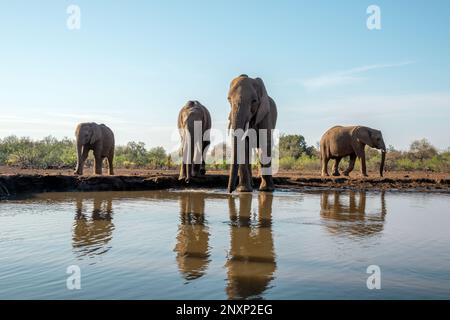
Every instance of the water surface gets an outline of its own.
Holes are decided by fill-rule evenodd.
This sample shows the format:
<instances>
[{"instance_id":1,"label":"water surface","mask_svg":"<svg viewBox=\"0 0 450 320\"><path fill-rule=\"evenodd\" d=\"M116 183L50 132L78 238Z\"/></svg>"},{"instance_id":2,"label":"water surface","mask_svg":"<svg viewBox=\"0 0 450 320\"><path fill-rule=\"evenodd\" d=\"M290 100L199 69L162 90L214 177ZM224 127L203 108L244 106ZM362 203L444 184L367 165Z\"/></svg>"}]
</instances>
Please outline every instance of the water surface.
<instances>
[{"instance_id":1,"label":"water surface","mask_svg":"<svg viewBox=\"0 0 450 320\"><path fill-rule=\"evenodd\" d=\"M0 203L0 298L27 299L254 299L358 299L450 298L450 196L445 194L329 191L258 193L229 196L221 190L207 191L178 191L69 193L47 193ZM78 265L81 271L81 290L67 290L67 266ZM368 290L366 283L369 276L366 271L371 264L381 268L381 290Z\"/></svg>"}]
</instances>

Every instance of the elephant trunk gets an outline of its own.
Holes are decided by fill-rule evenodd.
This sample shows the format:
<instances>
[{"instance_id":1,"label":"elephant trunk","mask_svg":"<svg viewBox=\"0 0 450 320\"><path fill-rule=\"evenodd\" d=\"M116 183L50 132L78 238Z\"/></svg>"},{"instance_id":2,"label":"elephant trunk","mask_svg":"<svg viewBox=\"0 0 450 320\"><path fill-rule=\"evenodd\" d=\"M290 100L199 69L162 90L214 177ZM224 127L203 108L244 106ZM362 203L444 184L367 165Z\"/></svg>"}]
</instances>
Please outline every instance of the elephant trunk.
<instances>
[{"instance_id":1,"label":"elephant trunk","mask_svg":"<svg viewBox=\"0 0 450 320\"><path fill-rule=\"evenodd\" d=\"M386 155L386 151L384 148L381 153L381 157L380 170L380 176L383 177L384 168L385 164Z\"/></svg>"},{"instance_id":2,"label":"elephant trunk","mask_svg":"<svg viewBox=\"0 0 450 320\"><path fill-rule=\"evenodd\" d=\"M238 174L237 153L237 137L233 137L232 156L232 163L230 167L229 179L228 184L228 192L231 193L235 190L236 186L237 178Z\"/></svg>"},{"instance_id":3,"label":"elephant trunk","mask_svg":"<svg viewBox=\"0 0 450 320\"><path fill-rule=\"evenodd\" d=\"M246 136L248 128L248 115L244 113L248 108L243 107L237 108L237 106L232 106L232 110L240 109L240 111L236 113L232 111L230 122L230 126L232 134L233 143L232 150L232 163L230 167L230 171L228 185L228 192L232 193L236 188L238 173L238 167L243 164L238 163L238 151L242 151L238 149L238 139L242 139ZM235 131L239 129L244 130L243 136L242 134Z\"/></svg>"}]
</instances>

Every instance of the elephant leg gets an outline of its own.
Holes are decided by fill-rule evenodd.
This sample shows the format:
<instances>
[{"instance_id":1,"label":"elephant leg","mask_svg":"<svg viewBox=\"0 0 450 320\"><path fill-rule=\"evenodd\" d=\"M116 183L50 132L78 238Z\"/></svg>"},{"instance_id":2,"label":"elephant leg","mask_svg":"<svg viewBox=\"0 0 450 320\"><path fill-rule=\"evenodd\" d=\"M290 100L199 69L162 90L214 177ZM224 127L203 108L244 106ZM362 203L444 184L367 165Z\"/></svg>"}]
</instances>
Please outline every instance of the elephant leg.
<instances>
[{"instance_id":1,"label":"elephant leg","mask_svg":"<svg viewBox=\"0 0 450 320\"><path fill-rule=\"evenodd\" d=\"M77 162L77 166L74 174L83 175L83 172L84 164L88 156L89 151L87 148L83 147L83 150L80 156L80 157Z\"/></svg>"},{"instance_id":2,"label":"elephant leg","mask_svg":"<svg viewBox=\"0 0 450 320\"><path fill-rule=\"evenodd\" d=\"M108 159L109 175L114 175L114 168L113 163L114 157L114 153L113 151L111 152L110 153L107 158Z\"/></svg>"},{"instance_id":3,"label":"elephant leg","mask_svg":"<svg viewBox=\"0 0 450 320\"><path fill-rule=\"evenodd\" d=\"M350 154L350 159L348 168L344 171L344 175L347 176L349 176L349 174L354 168L355 163L356 159L356 154L352 154L351 156Z\"/></svg>"},{"instance_id":4,"label":"elephant leg","mask_svg":"<svg viewBox=\"0 0 450 320\"><path fill-rule=\"evenodd\" d=\"M200 170L200 175L205 175L206 173L206 162L205 164L206 154L207 150L210 144L210 141L206 141L203 143L202 158L202 162Z\"/></svg>"},{"instance_id":5,"label":"elephant leg","mask_svg":"<svg viewBox=\"0 0 450 320\"><path fill-rule=\"evenodd\" d=\"M194 162L195 149L196 147L195 143L194 130L193 128L189 128L190 136L189 135L190 141L189 149L190 151L189 158L189 162L187 165L188 176L187 181L192 177L195 177L196 175L196 169L195 171L196 166Z\"/></svg>"},{"instance_id":6,"label":"elephant leg","mask_svg":"<svg viewBox=\"0 0 450 320\"><path fill-rule=\"evenodd\" d=\"M321 175L324 176L329 176L328 171L328 163L330 159L328 157L324 156L322 156L322 171Z\"/></svg>"},{"instance_id":7,"label":"elephant leg","mask_svg":"<svg viewBox=\"0 0 450 320\"><path fill-rule=\"evenodd\" d=\"M261 178L261 183L259 189L259 191L271 192L274 191L274 184L272 175L262 175Z\"/></svg>"},{"instance_id":8,"label":"elephant leg","mask_svg":"<svg viewBox=\"0 0 450 320\"><path fill-rule=\"evenodd\" d=\"M333 176L340 176L339 169L339 164L342 158L343 157L337 157L335 160L333 167Z\"/></svg>"},{"instance_id":9,"label":"elephant leg","mask_svg":"<svg viewBox=\"0 0 450 320\"><path fill-rule=\"evenodd\" d=\"M361 172L362 176L367 177L368 177L366 166L366 162L365 155L363 152L363 154L360 158L361 164Z\"/></svg>"},{"instance_id":10,"label":"elephant leg","mask_svg":"<svg viewBox=\"0 0 450 320\"><path fill-rule=\"evenodd\" d=\"M360 159L361 167L361 175L365 177L367 177L366 162L364 149L365 145L361 146L359 146L357 151L356 152L357 157Z\"/></svg>"},{"instance_id":11,"label":"elephant leg","mask_svg":"<svg viewBox=\"0 0 450 320\"><path fill-rule=\"evenodd\" d=\"M191 177L191 164L187 163L183 164L183 165L185 168L186 175L185 176L185 181L188 183Z\"/></svg>"},{"instance_id":12,"label":"elephant leg","mask_svg":"<svg viewBox=\"0 0 450 320\"><path fill-rule=\"evenodd\" d=\"M265 173L261 174L261 183L259 189L259 191L263 191L270 192L274 191L275 187L273 181L273 179L272 174L264 174ZM270 133L268 133L267 140L267 149L266 151L267 155L270 160L267 164L262 164L260 161L261 169L264 171L269 171L271 173L271 163L272 141L272 137ZM264 152L264 150L261 151Z\"/></svg>"},{"instance_id":13,"label":"elephant leg","mask_svg":"<svg viewBox=\"0 0 450 320\"><path fill-rule=\"evenodd\" d=\"M204 160L202 160L202 163L200 169L200 175L204 176L206 173L206 165Z\"/></svg>"},{"instance_id":14,"label":"elephant leg","mask_svg":"<svg viewBox=\"0 0 450 320\"><path fill-rule=\"evenodd\" d=\"M237 188L238 193L239 192L252 192L253 188L252 189L251 181L249 169L249 144L248 139L246 139L245 144L245 163L243 164L239 164L239 184Z\"/></svg>"},{"instance_id":15,"label":"elephant leg","mask_svg":"<svg viewBox=\"0 0 450 320\"><path fill-rule=\"evenodd\" d=\"M201 175L201 172L202 164L193 164L193 176L196 176L197 177Z\"/></svg>"},{"instance_id":16,"label":"elephant leg","mask_svg":"<svg viewBox=\"0 0 450 320\"><path fill-rule=\"evenodd\" d=\"M94 153L94 173L97 175L102 175L102 163L103 157L98 153Z\"/></svg>"},{"instance_id":17,"label":"elephant leg","mask_svg":"<svg viewBox=\"0 0 450 320\"><path fill-rule=\"evenodd\" d=\"M239 184L236 190L239 192L252 192L253 189L250 182L250 177L248 169L248 167L246 164L243 164L239 165Z\"/></svg>"},{"instance_id":18,"label":"elephant leg","mask_svg":"<svg viewBox=\"0 0 450 320\"><path fill-rule=\"evenodd\" d=\"M272 175L261 175L261 181L259 189L259 191L263 191L270 192L275 190L273 189L275 189ZM260 164L262 169L266 168L268 171L271 166L271 162L267 163L269 164Z\"/></svg>"},{"instance_id":19,"label":"elephant leg","mask_svg":"<svg viewBox=\"0 0 450 320\"><path fill-rule=\"evenodd\" d=\"M186 177L186 167L183 161L182 162L180 167L180 171L179 180L184 180Z\"/></svg>"}]
</instances>

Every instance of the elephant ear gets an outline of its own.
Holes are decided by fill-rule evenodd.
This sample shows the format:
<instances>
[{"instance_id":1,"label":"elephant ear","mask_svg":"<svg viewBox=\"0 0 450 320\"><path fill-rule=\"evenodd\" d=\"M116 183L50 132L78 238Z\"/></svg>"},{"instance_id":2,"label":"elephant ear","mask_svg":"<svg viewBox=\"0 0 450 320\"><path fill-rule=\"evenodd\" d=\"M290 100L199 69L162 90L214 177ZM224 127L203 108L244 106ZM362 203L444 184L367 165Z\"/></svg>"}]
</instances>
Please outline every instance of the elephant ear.
<instances>
[{"instance_id":1,"label":"elephant ear","mask_svg":"<svg viewBox=\"0 0 450 320\"><path fill-rule=\"evenodd\" d=\"M75 130L75 136L78 137L79 136L79 132L81 128L81 124L82 123L78 124Z\"/></svg>"},{"instance_id":2,"label":"elephant ear","mask_svg":"<svg viewBox=\"0 0 450 320\"><path fill-rule=\"evenodd\" d=\"M184 106L180 111L178 115L178 118L177 123L178 129L181 129L183 125L183 118Z\"/></svg>"},{"instance_id":3,"label":"elephant ear","mask_svg":"<svg viewBox=\"0 0 450 320\"><path fill-rule=\"evenodd\" d=\"M255 125L261 122L266 116L269 113L270 109L270 103L269 99L263 80L260 78L255 78L255 81L257 85L257 91L259 96L260 102L259 108L258 109L256 113L255 121Z\"/></svg>"},{"instance_id":4,"label":"elephant ear","mask_svg":"<svg viewBox=\"0 0 450 320\"><path fill-rule=\"evenodd\" d=\"M372 146L372 141L370 129L366 127L358 126L355 130L355 136L358 141L362 143L367 145Z\"/></svg>"},{"instance_id":5,"label":"elephant ear","mask_svg":"<svg viewBox=\"0 0 450 320\"><path fill-rule=\"evenodd\" d=\"M91 126L92 130L92 134L91 136L90 143L91 145L95 143L99 140L101 139L102 135L101 126L95 123L94 122Z\"/></svg>"}]
</instances>

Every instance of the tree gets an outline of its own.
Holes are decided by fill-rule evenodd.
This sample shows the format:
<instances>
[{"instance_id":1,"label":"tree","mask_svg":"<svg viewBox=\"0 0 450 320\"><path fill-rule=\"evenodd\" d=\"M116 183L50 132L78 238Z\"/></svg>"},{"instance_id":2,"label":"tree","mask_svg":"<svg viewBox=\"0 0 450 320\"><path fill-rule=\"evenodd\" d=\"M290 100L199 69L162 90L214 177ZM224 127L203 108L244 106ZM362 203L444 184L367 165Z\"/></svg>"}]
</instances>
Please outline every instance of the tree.
<instances>
[{"instance_id":1,"label":"tree","mask_svg":"<svg viewBox=\"0 0 450 320\"><path fill-rule=\"evenodd\" d=\"M279 152L281 158L287 157L291 157L295 159L299 159L302 155L313 156L315 149L313 146L308 146L305 139L302 135L284 135L284 134L280 136L279 145Z\"/></svg>"},{"instance_id":2,"label":"tree","mask_svg":"<svg viewBox=\"0 0 450 320\"><path fill-rule=\"evenodd\" d=\"M411 143L409 152L412 158L415 159L422 161L426 159L430 159L437 155L438 153L436 148L426 139L422 139L420 140L416 140Z\"/></svg>"},{"instance_id":3,"label":"tree","mask_svg":"<svg viewBox=\"0 0 450 320\"><path fill-rule=\"evenodd\" d=\"M218 144L213 147L210 153L211 157L216 161L220 163L227 160L227 158L231 158L231 147L225 142L223 142Z\"/></svg>"},{"instance_id":4,"label":"tree","mask_svg":"<svg viewBox=\"0 0 450 320\"><path fill-rule=\"evenodd\" d=\"M167 157L165 149L162 147L157 147L150 149L148 152L148 159L150 164L154 167L162 167L167 161Z\"/></svg>"}]
</instances>

